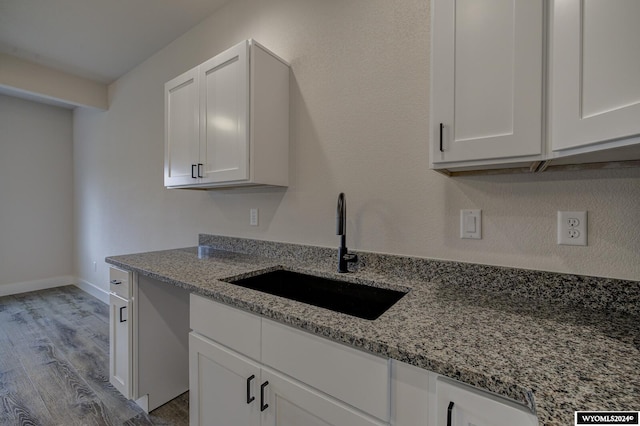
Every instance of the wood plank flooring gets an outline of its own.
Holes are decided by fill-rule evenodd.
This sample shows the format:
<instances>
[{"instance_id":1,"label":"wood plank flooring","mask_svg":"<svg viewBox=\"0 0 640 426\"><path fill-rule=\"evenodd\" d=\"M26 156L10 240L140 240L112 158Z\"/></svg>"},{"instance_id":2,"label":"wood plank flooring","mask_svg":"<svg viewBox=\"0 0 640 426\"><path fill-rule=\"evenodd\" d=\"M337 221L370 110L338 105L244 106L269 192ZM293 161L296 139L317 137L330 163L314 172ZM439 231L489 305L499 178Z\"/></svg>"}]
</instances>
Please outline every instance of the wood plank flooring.
<instances>
[{"instance_id":1,"label":"wood plank flooring","mask_svg":"<svg viewBox=\"0 0 640 426\"><path fill-rule=\"evenodd\" d=\"M156 425L171 426L188 425L188 392L147 415L134 403L125 399L109 382L109 310L107 305L73 285L0 298L0 425L83 426L103 425L152 426Z\"/></svg>"}]
</instances>

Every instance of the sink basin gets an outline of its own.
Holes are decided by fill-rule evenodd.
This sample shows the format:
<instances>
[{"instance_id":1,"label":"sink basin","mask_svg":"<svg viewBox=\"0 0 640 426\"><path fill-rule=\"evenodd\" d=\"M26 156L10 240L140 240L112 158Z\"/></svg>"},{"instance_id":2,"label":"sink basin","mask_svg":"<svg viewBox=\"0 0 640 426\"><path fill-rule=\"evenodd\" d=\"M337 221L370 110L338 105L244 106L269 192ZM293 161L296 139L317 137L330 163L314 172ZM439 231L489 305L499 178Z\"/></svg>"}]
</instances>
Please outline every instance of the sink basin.
<instances>
[{"instance_id":1,"label":"sink basin","mask_svg":"<svg viewBox=\"0 0 640 426\"><path fill-rule=\"evenodd\" d=\"M285 270L276 270L248 278L226 281L232 284L271 294L365 319L375 320L404 296L406 292L314 276Z\"/></svg>"}]
</instances>

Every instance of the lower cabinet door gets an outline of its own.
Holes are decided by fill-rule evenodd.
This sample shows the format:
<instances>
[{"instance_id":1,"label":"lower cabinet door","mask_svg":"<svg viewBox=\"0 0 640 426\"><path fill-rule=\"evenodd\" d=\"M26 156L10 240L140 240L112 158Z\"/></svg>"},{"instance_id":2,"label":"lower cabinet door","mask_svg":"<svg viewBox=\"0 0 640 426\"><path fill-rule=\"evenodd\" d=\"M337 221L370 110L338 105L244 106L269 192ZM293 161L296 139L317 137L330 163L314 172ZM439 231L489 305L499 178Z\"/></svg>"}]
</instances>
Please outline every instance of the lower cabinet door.
<instances>
[{"instance_id":1,"label":"lower cabinet door","mask_svg":"<svg viewBox=\"0 0 640 426\"><path fill-rule=\"evenodd\" d=\"M323 394L263 366L260 396L262 426L375 426L388 425L373 418Z\"/></svg>"},{"instance_id":2,"label":"lower cabinet door","mask_svg":"<svg viewBox=\"0 0 640 426\"><path fill-rule=\"evenodd\" d=\"M437 385L437 402L438 426L521 426L538 426L538 419L523 406L519 406L514 402L509 402L493 395L461 385L452 383L448 381L438 380Z\"/></svg>"},{"instance_id":3,"label":"lower cabinet door","mask_svg":"<svg viewBox=\"0 0 640 426\"><path fill-rule=\"evenodd\" d=\"M260 366L248 359L202 336L192 332L189 337L189 350L190 426L260 426Z\"/></svg>"},{"instance_id":4,"label":"lower cabinet door","mask_svg":"<svg viewBox=\"0 0 640 426\"><path fill-rule=\"evenodd\" d=\"M114 294L110 294L110 356L109 360L110 378L110 383L128 399L132 397L132 366L133 358L130 350L132 347L132 325L130 312L131 302Z\"/></svg>"}]
</instances>

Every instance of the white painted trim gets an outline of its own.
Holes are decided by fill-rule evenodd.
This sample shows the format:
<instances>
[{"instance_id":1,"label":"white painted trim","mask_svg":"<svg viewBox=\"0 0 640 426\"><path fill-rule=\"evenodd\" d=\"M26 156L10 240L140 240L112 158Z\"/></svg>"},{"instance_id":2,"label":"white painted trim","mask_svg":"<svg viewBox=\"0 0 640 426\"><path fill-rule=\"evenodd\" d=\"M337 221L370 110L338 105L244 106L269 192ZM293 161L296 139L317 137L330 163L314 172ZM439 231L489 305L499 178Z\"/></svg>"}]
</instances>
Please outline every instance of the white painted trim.
<instances>
[{"instance_id":1,"label":"white painted trim","mask_svg":"<svg viewBox=\"0 0 640 426\"><path fill-rule=\"evenodd\" d=\"M60 276L58 277L54 277L38 280L4 284L0 285L0 297L34 291L57 287L76 284L76 278L72 276Z\"/></svg>"},{"instance_id":2,"label":"white painted trim","mask_svg":"<svg viewBox=\"0 0 640 426\"><path fill-rule=\"evenodd\" d=\"M0 87L5 91L19 97L25 96L29 99L42 99L64 104L68 107L89 107L104 110L108 110L108 90L107 85L28 61L19 58L8 54L0 53L0 61L3 65L0 69Z\"/></svg>"},{"instance_id":3,"label":"white painted trim","mask_svg":"<svg viewBox=\"0 0 640 426\"><path fill-rule=\"evenodd\" d=\"M82 290L91 295L97 298L106 304L109 304L109 292L85 280L80 279L76 279L75 285Z\"/></svg>"}]
</instances>

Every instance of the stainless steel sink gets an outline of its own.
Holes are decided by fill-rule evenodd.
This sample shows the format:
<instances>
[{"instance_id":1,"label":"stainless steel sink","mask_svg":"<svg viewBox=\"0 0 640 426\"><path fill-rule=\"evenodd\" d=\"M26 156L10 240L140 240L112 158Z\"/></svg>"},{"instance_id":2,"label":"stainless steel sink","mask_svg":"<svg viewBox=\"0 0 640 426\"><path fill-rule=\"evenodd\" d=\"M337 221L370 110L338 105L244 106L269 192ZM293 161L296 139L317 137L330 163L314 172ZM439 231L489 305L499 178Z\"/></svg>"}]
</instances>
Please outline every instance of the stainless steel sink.
<instances>
[{"instance_id":1,"label":"stainless steel sink","mask_svg":"<svg viewBox=\"0 0 640 426\"><path fill-rule=\"evenodd\" d=\"M284 270L280 269L247 278L225 281L229 283L275 295L365 319L374 320L385 312L406 294L406 292L326 278Z\"/></svg>"}]
</instances>

